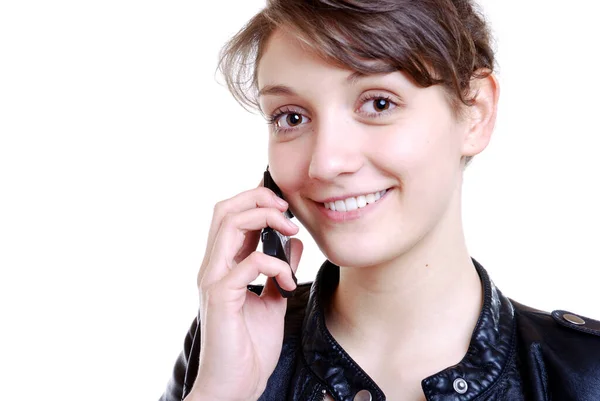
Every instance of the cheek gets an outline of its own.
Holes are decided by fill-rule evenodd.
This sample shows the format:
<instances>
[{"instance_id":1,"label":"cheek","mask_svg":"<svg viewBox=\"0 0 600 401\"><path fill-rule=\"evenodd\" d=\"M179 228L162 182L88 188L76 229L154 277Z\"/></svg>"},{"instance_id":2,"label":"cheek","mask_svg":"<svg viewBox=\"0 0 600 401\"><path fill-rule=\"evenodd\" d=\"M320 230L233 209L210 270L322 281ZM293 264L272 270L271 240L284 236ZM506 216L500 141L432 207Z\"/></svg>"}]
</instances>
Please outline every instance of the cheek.
<instances>
[{"instance_id":1,"label":"cheek","mask_svg":"<svg viewBox=\"0 0 600 401\"><path fill-rule=\"evenodd\" d=\"M399 160L404 160L413 167L418 168L436 169L447 163L456 155L459 163L461 152L459 129L459 124L455 119L443 92L439 87L434 86L420 90L415 97L403 120L398 126L398 134L393 147L398 153Z\"/></svg>"},{"instance_id":2,"label":"cheek","mask_svg":"<svg viewBox=\"0 0 600 401\"><path fill-rule=\"evenodd\" d=\"M436 146L437 142L432 134L431 126L415 124L410 123L400 126L392 127L386 132L381 135L374 136L369 146L372 150L373 157L373 161L380 169L388 172L392 175L404 179L406 174L411 175L418 174L419 170L426 168L431 166L431 162L436 160Z\"/></svg>"},{"instance_id":3,"label":"cheek","mask_svg":"<svg viewBox=\"0 0 600 401\"><path fill-rule=\"evenodd\" d=\"M392 128L377 147L381 153L386 154L385 160L391 165L400 166L403 170L416 171L423 169L428 170L443 170L450 163L459 162L461 152L458 127L449 114L444 109L436 111L436 107L429 109L423 109L424 112L412 115L403 122Z\"/></svg>"},{"instance_id":4,"label":"cheek","mask_svg":"<svg viewBox=\"0 0 600 401\"><path fill-rule=\"evenodd\" d=\"M460 170L460 145L457 140L459 132L449 117L441 116L437 119L428 114L427 118L414 118L399 126L394 128L393 132L386 133L385 144L378 144L378 155L375 159L379 169L398 179L404 202L415 203L423 206L436 198L446 198L445 194L450 192L456 177Z\"/></svg>"},{"instance_id":5,"label":"cheek","mask_svg":"<svg viewBox=\"0 0 600 401\"><path fill-rule=\"evenodd\" d=\"M294 193L301 189L304 183L310 161L305 150L302 147L303 144L299 141L291 141L283 143L270 143L268 153L269 165L269 169L274 180L280 188L291 200L294 196Z\"/></svg>"}]
</instances>

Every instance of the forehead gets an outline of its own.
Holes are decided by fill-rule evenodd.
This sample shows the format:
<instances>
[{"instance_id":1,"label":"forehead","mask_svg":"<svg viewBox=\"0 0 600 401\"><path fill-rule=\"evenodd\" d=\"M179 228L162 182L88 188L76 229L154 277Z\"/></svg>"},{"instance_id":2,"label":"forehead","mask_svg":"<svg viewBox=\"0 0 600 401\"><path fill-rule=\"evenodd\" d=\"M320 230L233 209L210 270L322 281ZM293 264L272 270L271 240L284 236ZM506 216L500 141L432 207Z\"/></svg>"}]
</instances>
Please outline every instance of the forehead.
<instances>
[{"instance_id":1,"label":"forehead","mask_svg":"<svg viewBox=\"0 0 600 401\"><path fill-rule=\"evenodd\" d=\"M285 77L291 69L295 71L309 66L312 68L320 66L325 69L331 69L332 65L328 64L325 60L318 56L307 44L302 42L300 37L286 33L277 28L270 36L265 45L261 56L258 62L257 73L257 82L261 88L268 80L278 80L279 77Z\"/></svg>"},{"instance_id":2,"label":"forehead","mask_svg":"<svg viewBox=\"0 0 600 401\"><path fill-rule=\"evenodd\" d=\"M378 68L387 72L365 74L334 63L318 54L299 37L276 29L267 41L257 67L257 84L262 98L270 94L290 95L294 93L286 93L286 88L281 88L286 85L309 87L315 90L338 84L350 87L362 81L376 80L385 84L415 88L414 82L408 74L389 67ZM362 60L366 65L383 65L379 60Z\"/></svg>"}]
</instances>

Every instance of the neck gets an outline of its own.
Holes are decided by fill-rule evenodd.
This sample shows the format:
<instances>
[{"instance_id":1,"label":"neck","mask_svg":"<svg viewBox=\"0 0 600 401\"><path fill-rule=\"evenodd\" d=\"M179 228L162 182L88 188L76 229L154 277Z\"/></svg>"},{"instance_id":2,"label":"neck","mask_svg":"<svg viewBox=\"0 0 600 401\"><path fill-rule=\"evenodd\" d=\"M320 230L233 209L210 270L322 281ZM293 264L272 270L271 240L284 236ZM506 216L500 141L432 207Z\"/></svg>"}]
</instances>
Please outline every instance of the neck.
<instances>
[{"instance_id":1,"label":"neck","mask_svg":"<svg viewBox=\"0 0 600 401\"><path fill-rule=\"evenodd\" d=\"M404 360L421 360L428 355L440 355L441 352L459 362L466 352L482 306L483 292L480 279L466 248L459 212L449 219L435 228L408 252L395 259L384 264L362 268L340 268L340 280L326 313L327 328L346 350L353 350L370 358L379 355L387 361L393 354Z\"/></svg>"}]
</instances>

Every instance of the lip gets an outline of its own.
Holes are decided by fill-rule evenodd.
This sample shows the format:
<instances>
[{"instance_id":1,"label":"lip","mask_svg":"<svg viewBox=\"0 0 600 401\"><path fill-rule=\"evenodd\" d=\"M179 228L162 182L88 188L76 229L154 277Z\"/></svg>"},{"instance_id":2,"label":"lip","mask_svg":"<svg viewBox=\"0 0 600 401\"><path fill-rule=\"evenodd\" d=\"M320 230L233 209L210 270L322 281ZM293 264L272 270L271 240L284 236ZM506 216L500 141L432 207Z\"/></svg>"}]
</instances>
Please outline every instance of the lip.
<instances>
[{"instance_id":1,"label":"lip","mask_svg":"<svg viewBox=\"0 0 600 401\"><path fill-rule=\"evenodd\" d=\"M317 209L329 220L336 222L343 222L355 220L359 219L377 209L377 207L389 196L387 195L395 189L393 188L388 188L385 193L380 199L373 203L369 204L362 208L358 208L354 210L347 212L333 211L329 209L325 208L323 202L315 202ZM341 200L347 198L329 198L332 200L326 200L325 202L331 202L335 200Z\"/></svg>"}]
</instances>

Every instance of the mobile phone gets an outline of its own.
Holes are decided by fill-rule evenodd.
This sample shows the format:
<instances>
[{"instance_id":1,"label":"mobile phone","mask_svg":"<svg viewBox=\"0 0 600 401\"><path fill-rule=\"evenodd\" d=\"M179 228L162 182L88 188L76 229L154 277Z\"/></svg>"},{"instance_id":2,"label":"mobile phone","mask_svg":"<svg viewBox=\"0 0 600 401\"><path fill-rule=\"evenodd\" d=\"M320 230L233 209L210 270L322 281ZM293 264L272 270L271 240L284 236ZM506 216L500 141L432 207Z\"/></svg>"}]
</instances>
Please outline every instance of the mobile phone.
<instances>
[{"instance_id":1,"label":"mobile phone","mask_svg":"<svg viewBox=\"0 0 600 401\"><path fill-rule=\"evenodd\" d=\"M261 233L261 238L263 253L276 257L290 265L291 245L289 237L284 235L270 227L265 227ZM283 199L282 192L273 180L267 166L267 168L264 173L264 186L270 189L279 197ZM282 297L287 298L294 296L295 290L288 291L280 287L275 277L271 277ZM283 215L289 219L293 217L293 215L289 209ZM294 281L297 285L297 279L293 271L290 266L290 270Z\"/></svg>"}]
</instances>

